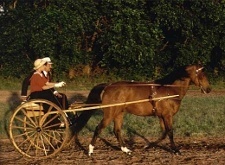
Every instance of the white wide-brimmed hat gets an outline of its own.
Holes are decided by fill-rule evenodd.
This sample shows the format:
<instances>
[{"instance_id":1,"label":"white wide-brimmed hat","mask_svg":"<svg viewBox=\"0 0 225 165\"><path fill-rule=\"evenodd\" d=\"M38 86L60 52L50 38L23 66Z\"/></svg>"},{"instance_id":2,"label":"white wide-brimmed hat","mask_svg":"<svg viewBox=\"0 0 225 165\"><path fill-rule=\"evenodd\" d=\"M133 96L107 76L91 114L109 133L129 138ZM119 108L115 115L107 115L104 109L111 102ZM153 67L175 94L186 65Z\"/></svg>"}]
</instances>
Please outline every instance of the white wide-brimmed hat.
<instances>
[{"instance_id":1,"label":"white wide-brimmed hat","mask_svg":"<svg viewBox=\"0 0 225 165\"><path fill-rule=\"evenodd\" d=\"M48 57L44 57L46 58L43 58L41 59L45 61L49 64L54 64L50 61L52 60Z\"/></svg>"},{"instance_id":2,"label":"white wide-brimmed hat","mask_svg":"<svg viewBox=\"0 0 225 165\"><path fill-rule=\"evenodd\" d=\"M41 59L36 59L38 60L35 60L34 64L34 68L32 69L36 70L42 66L47 62Z\"/></svg>"}]
</instances>

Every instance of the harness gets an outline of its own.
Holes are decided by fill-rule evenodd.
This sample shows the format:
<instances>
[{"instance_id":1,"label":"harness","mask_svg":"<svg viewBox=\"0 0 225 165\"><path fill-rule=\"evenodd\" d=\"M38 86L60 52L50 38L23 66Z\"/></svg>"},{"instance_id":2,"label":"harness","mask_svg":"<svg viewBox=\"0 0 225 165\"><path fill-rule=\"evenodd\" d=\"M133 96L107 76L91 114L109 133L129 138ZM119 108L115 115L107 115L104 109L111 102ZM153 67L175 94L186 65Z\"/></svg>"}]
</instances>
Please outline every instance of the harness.
<instances>
[{"instance_id":1,"label":"harness","mask_svg":"<svg viewBox=\"0 0 225 165\"><path fill-rule=\"evenodd\" d=\"M153 100L153 98L155 98L156 93L157 95L156 89L154 85L152 85L150 89L150 97L149 95L150 103L151 103L153 107L152 112L153 110L154 117L156 114L156 101Z\"/></svg>"},{"instance_id":2,"label":"harness","mask_svg":"<svg viewBox=\"0 0 225 165\"><path fill-rule=\"evenodd\" d=\"M149 95L150 103L151 103L153 107L152 112L153 110L153 115L156 116L156 110L157 112L156 103L157 101L161 101L159 100L153 100L153 97L154 99L157 93L156 89L156 85L151 85L150 92L150 97ZM198 78L199 72L205 67L202 67L198 69L197 68L195 72L196 78L198 82L200 88L205 92L199 82L199 76ZM174 85L166 85L169 86L176 86ZM169 92L168 95L169 97Z\"/></svg>"}]
</instances>

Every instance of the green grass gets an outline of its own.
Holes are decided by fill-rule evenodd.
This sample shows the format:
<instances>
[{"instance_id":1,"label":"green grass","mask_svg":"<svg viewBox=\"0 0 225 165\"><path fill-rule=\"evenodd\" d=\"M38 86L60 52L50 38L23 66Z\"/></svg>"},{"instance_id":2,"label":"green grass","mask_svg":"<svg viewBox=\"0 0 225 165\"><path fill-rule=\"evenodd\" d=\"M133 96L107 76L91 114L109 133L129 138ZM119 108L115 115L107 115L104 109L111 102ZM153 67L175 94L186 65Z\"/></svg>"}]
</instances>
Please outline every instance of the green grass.
<instances>
[{"instance_id":1,"label":"green grass","mask_svg":"<svg viewBox=\"0 0 225 165\"><path fill-rule=\"evenodd\" d=\"M0 104L1 113L0 114L0 138L6 138L8 137L7 132L8 134L8 128L10 116L12 115L12 111L11 111L9 106L6 104Z\"/></svg>"},{"instance_id":2,"label":"green grass","mask_svg":"<svg viewBox=\"0 0 225 165\"><path fill-rule=\"evenodd\" d=\"M174 122L175 133L182 136L224 136L225 134L224 128L225 120L224 122L225 116L225 103L224 105L225 96L221 96L199 97L192 97L188 96L183 100L182 105L180 111L175 117L175 124Z\"/></svg>"},{"instance_id":3,"label":"green grass","mask_svg":"<svg viewBox=\"0 0 225 165\"><path fill-rule=\"evenodd\" d=\"M22 79L10 78L5 78L0 76L0 81L1 83L0 90L16 90L21 89L22 81Z\"/></svg>"}]
</instances>

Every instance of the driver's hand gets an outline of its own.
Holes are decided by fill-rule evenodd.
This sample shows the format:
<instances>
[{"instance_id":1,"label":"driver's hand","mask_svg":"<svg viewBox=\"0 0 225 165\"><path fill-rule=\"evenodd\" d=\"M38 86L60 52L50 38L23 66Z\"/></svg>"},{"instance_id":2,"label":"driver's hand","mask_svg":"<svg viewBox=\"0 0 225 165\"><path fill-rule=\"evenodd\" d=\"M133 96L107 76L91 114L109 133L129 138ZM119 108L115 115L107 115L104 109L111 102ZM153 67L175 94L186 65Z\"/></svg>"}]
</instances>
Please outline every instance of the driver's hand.
<instances>
[{"instance_id":1,"label":"driver's hand","mask_svg":"<svg viewBox=\"0 0 225 165\"><path fill-rule=\"evenodd\" d=\"M60 98L62 98L62 96L58 91L54 91L54 95Z\"/></svg>"}]
</instances>

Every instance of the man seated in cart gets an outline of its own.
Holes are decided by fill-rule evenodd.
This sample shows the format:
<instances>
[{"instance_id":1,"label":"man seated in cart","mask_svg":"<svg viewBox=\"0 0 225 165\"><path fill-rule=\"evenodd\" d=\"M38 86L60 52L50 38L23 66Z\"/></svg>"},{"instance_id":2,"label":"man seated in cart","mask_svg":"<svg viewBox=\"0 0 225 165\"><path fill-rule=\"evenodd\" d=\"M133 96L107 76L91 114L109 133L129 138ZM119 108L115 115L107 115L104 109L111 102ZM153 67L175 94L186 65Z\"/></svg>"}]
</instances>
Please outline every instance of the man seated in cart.
<instances>
[{"instance_id":1,"label":"man seated in cart","mask_svg":"<svg viewBox=\"0 0 225 165\"><path fill-rule=\"evenodd\" d=\"M30 94L28 98L31 99L45 99L50 101L54 103L62 109L68 109L69 107L68 101L66 95L61 93L56 92L55 88L53 87L58 88L62 87L66 85L65 81L64 83L63 81L58 83L50 82L50 78L49 77L45 72L49 72L51 68L51 64L50 58L45 58L41 59L37 59L34 63L34 71L32 75L31 74L29 79L30 87ZM70 124L73 124L75 121L75 116L71 113L66 114L69 115L69 120Z\"/></svg>"}]
</instances>

